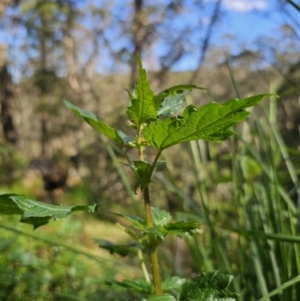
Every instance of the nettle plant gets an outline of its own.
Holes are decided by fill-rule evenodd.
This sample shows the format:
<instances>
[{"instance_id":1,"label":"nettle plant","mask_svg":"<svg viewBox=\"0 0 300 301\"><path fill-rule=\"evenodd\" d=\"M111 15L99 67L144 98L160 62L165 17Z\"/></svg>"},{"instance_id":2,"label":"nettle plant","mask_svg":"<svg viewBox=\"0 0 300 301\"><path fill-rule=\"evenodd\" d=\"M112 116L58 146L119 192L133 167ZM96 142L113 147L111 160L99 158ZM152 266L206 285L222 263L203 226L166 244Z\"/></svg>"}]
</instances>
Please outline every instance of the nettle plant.
<instances>
[{"instance_id":1,"label":"nettle plant","mask_svg":"<svg viewBox=\"0 0 300 301\"><path fill-rule=\"evenodd\" d=\"M227 289L232 279L230 275L221 274L215 271L201 274L191 279L186 279L175 276L162 280L159 266L158 248L167 235L172 234L182 237L194 235L200 227L199 223L192 221L173 221L171 215L166 211L151 206L151 199L149 193L149 186L154 185L151 180L156 167L165 163L159 160L164 150L178 144L200 139L210 141L221 142L236 133L229 128L244 120L250 114L246 109L258 104L265 97L270 94L257 95L244 99L232 99L223 104L209 103L197 108L191 104L184 108L184 96L194 89L204 89L195 85L180 85L174 86L156 95L151 89L140 58L138 56L139 68L137 82L133 92L128 91L130 102L126 112L128 117L127 124L135 130L135 136L126 135L122 132L111 127L100 120L91 112L83 110L65 100L65 105L97 131L120 145L128 164L134 175L136 181L133 186L134 190L140 189L143 196L145 212L144 216L133 216L126 214L114 213L130 222L129 226L123 226L124 231L132 238L133 242L127 245L122 244L118 245L101 239L95 241L99 246L109 251L123 256L133 252L140 258L144 275L143 280L106 281L108 285L125 287L147 296L142 300L157 301L232 301L238 298L236 293L230 293ZM66 217L75 211L86 211L95 212L99 204L88 206L57 206L31 200L22 195L14 194L1 194L0 199L0 213L7 214L20 214L22 222L31 224L36 228L45 224L51 219L57 220ZM147 162L144 157L146 148L155 148L156 154L152 162ZM125 151L134 147L137 151L137 158L133 158Z\"/></svg>"}]
</instances>

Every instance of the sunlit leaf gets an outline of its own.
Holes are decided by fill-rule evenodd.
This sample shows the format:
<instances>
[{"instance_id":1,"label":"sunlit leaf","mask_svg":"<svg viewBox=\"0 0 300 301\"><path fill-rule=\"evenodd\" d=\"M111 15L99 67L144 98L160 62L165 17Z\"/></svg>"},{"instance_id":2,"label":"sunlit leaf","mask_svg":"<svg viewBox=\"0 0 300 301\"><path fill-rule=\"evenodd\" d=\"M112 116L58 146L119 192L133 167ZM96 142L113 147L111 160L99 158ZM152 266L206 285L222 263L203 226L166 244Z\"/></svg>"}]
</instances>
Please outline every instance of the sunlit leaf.
<instances>
[{"instance_id":1,"label":"sunlit leaf","mask_svg":"<svg viewBox=\"0 0 300 301\"><path fill-rule=\"evenodd\" d=\"M160 209L156 207L151 207L151 212L153 220L154 225L158 226L162 226L166 225L170 222L172 218L169 212Z\"/></svg>"},{"instance_id":2,"label":"sunlit leaf","mask_svg":"<svg viewBox=\"0 0 300 301\"><path fill-rule=\"evenodd\" d=\"M250 113L245 110L245 109L253 106L259 104L260 101L270 94L264 94L242 99L232 99L223 104L214 103L210 103L198 108L191 105L185 108L182 116L168 118L164 120L159 120L152 122L148 127L144 129L144 137L148 144L159 150L163 150L173 145L189 141L201 139L209 141L223 141L235 133L228 129L232 126L244 120Z\"/></svg>"},{"instance_id":3,"label":"sunlit leaf","mask_svg":"<svg viewBox=\"0 0 300 301\"><path fill-rule=\"evenodd\" d=\"M22 222L34 225L34 229L48 223L51 218L58 220L65 217L69 216L72 212L79 211L85 211L94 212L98 204L96 204L89 206L85 205L69 206L61 206L49 204L44 203L29 199L23 195L13 194L0 194L0 213L10 215L16 214L21 216L21 220Z\"/></svg>"},{"instance_id":4,"label":"sunlit leaf","mask_svg":"<svg viewBox=\"0 0 300 301\"><path fill-rule=\"evenodd\" d=\"M169 117L175 115L177 115L182 112L183 109L185 105L184 100L184 96L189 92L187 91L179 95L169 96L163 101L161 108L157 112L159 117Z\"/></svg>"},{"instance_id":5,"label":"sunlit leaf","mask_svg":"<svg viewBox=\"0 0 300 301\"><path fill-rule=\"evenodd\" d=\"M136 128L140 128L141 125L151 120L156 119L157 113L155 108L153 99L154 97L153 91L151 90L149 82L147 80L146 71L143 67L140 56L137 57L138 63L139 68L137 82L134 93L130 94L131 101L130 105L127 110L127 114L129 119L135 124Z\"/></svg>"},{"instance_id":6,"label":"sunlit leaf","mask_svg":"<svg viewBox=\"0 0 300 301\"><path fill-rule=\"evenodd\" d=\"M72 104L66 100L64 100L64 102L65 106L74 112L74 113L85 121L92 127L100 133L120 143L122 143L126 144L130 138L123 133L114 129L106 124L95 116L95 114L89 111L85 110L82 109Z\"/></svg>"},{"instance_id":7,"label":"sunlit leaf","mask_svg":"<svg viewBox=\"0 0 300 301\"><path fill-rule=\"evenodd\" d=\"M183 278L177 277L179 276L175 276L165 279L162 283L162 287L163 291L171 291L175 290L175 291L179 289L185 281L185 279Z\"/></svg>"},{"instance_id":8,"label":"sunlit leaf","mask_svg":"<svg viewBox=\"0 0 300 301\"><path fill-rule=\"evenodd\" d=\"M163 91L154 97L154 101L155 107L157 111L157 115L163 117L167 117L172 115L177 114L183 109L184 103L184 98L191 90L196 89L205 90L205 89L199 86L193 85L178 85L169 88Z\"/></svg>"}]
</instances>

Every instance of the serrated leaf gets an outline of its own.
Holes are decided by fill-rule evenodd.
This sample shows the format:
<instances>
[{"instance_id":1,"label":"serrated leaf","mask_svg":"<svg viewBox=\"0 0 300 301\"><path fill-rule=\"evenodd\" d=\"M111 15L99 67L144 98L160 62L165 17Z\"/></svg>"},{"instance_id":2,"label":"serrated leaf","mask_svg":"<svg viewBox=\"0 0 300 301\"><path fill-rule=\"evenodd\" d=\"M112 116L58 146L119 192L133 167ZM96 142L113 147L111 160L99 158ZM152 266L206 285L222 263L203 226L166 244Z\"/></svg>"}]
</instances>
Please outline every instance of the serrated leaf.
<instances>
[{"instance_id":1,"label":"serrated leaf","mask_svg":"<svg viewBox=\"0 0 300 301\"><path fill-rule=\"evenodd\" d=\"M228 286L232 280L232 275L219 274L216 270L216 272L203 273L187 281L182 285L179 300L186 301L186 300L197 301L208 301L206 300L215 301L235 301L238 295L234 293L230 293L226 290Z\"/></svg>"},{"instance_id":2,"label":"serrated leaf","mask_svg":"<svg viewBox=\"0 0 300 301\"><path fill-rule=\"evenodd\" d=\"M66 217L75 211L87 211L94 212L97 206L97 204L90 206L83 205L71 206L60 206L48 204L29 199L23 195L13 194L0 194L0 213L10 215L16 214L22 217L21 221L25 223L32 224L36 228L43 225L48 223L51 218L58 220Z\"/></svg>"},{"instance_id":3,"label":"serrated leaf","mask_svg":"<svg viewBox=\"0 0 300 301\"><path fill-rule=\"evenodd\" d=\"M85 121L92 127L100 133L120 143L122 143L126 144L129 137L120 131L118 131L111 127L106 124L95 116L95 114L89 111L85 110L82 109L74 105L65 99L64 102L65 106L74 112L74 113Z\"/></svg>"},{"instance_id":4,"label":"serrated leaf","mask_svg":"<svg viewBox=\"0 0 300 301\"><path fill-rule=\"evenodd\" d=\"M125 280L121 282L119 281L107 281L103 282L107 285L112 286L122 287L128 289L133 290L140 293L150 294L152 288L150 283L146 282L147 281L140 279L136 279L138 280Z\"/></svg>"},{"instance_id":5,"label":"serrated leaf","mask_svg":"<svg viewBox=\"0 0 300 301\"><path fill-rule=\"evenodd\" d=\"M131 99L131 103L127 110L127 114L129 119L135 124L136 128L140 128L141 125L150 121L156 119L157 113L154 104L153 97L154 99L154 94L150 87L150 85L147 80L146 71L143 67L140 56L137 57L138 63L138 70L139 68L137 82L135 86L135 93L130 94Z\"/></svg>"},{"instance_id":6,"label":"serrated leaf","mask_svg":"<svg viewBox=\"0 0 300 301\"><path fill-rule=\"evenodd\" d=\"M159 93L159 94L154 97L154 101L155 107L158 112L158 114L157 115L166 117L175 114L179 113L182 109L183 102L184 96L190 92L191 90L196 89L204 90L206 89L196 85L178 85L171 87Z\"/></svg>"},{"instance_id":7,"label":"serrated leaf","mask_svg":"<svg viewBox=\"0 0 300 301\"><path fill-rule=\"evenodd\" d=\"M135 193L136 191L139 187L143 189L149 185L151 181L152 170L152 166L148 163L144 161L132 161L132 165L130 166L134 174L136 181L136 182L134 185L134 189Z\"/></svg>"},{"instance_id":8,"label":"serrated leaf","mask_svg":"<svg viewBox=\"0 0 300 301\"><path fill-rule=\"evenodd\" d=\"M150 298L146 299L143 300L150 301L176 301L176 300L172 295L168 294L161 294L163 295L158 295L150 296Z\"/></svg>"},{"instance_id":9,"label":"serrated leaf","mask_svg":"<svg viewBox=\"0 0 300 301\"><path fill-rule=\"evenodd\" d=\"M232 99L223 104L213 103L206 104L198 109L191 105L185 108L185 109L181 117L171 117L164 120L157 120L144 129L144 137L147 143L159 150L163 150L173 145L189 141L201 139L209 141L223 141L235 133L227 129L244 120L250 113L244 110L258 104L262 99L271 94L265 94L253 96L242 100Z\"/></svg>"},{"instance_id":10,"label":"serrated leaf","mask_svg":"<svg viewBox=\"0 0 300 301\"><path fill-rule=\"evenodd\" d=\"M151 207L151 212L153 220L153 224L157 226L164 226L171 222L172 217L169 212L160 209L156 207Z\"/></svg>"},{"instance_id":11,"label":"serrated leaf","mask_svg":"<svg viewBox=\"0 0 300 301\"><path fill-rule=\"evenodd\" d=\"M169 233L175 234L179 236L186 236L188 233L189 235L194 234L199 230L200 223L193 221L178 221L180 222L170 223L164 227L169 231Z\"/></svg>"},{"instance_id":12,"label":"serrated leaf","mask_svg":"<svg viewBox=\"0 0 300 301\"><path fill-rule=\"evenodd\" d=\"M115 244L109 241L102 239L94 239L94 240L99 246L99 247L107 250L112 254L116 253L122 256L125 256L132 252L136 253L141 247L139 244L135 243L129 244L127 245Z\"/></svg>"}]
</instances>

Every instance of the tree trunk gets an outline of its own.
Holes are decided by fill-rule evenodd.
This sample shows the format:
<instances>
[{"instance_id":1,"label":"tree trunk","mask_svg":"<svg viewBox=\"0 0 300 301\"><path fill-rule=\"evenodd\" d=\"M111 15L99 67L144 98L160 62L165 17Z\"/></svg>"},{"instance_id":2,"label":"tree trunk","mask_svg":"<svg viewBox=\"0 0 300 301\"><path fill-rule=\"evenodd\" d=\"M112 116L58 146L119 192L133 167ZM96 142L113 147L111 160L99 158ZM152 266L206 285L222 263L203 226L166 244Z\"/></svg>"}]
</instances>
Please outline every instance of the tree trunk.
<instances>
[{"instance_id":1,"label":"tree trunk","mask_svg":"<svg viewBox=\"0 0 300 301\"><path fill-rule=\"evenodd\" d=\"M133 37L134 51L132 57L131 69L130 80L130 87L133 88L136 79L137 67L137 55L141 53L142 49L142 45L144 37L144 31L142 23L142 16L143 0L134 0L134 7L133 28Z\"/></svg>"},{"instance_id":2,"label":"tree trunk","mask_svg":"<svg viewBox=\"0 0 300 301\"><path fill-rule=\"evenodd\" d=\"M0 92L1 122L4 136L7 141L13 144L17 144L18 137L16 129L14 125L13 118L13 111L12 106L14 94L13 89L13 85L11 77L8 71L8 68L6 60L6 49L5 45L1 45L0 50Z\"/></svg>"}]
</instances>

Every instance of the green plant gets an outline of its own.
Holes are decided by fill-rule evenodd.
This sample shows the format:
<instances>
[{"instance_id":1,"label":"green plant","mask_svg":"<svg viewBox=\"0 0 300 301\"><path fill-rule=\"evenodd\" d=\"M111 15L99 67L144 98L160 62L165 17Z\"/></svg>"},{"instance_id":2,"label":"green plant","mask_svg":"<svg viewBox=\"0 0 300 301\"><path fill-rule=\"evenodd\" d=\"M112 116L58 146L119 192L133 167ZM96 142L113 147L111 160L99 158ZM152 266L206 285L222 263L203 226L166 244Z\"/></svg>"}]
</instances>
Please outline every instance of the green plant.
<instances>
[{"instance_id":1,"label":"green plant","mask_svg":"<svg viewBox=\"0 0 300 301\"><path fill-rule=\"evenodd\" d=\"M194 173L196 193L190 199L188 195L180 195L179 185L181 181L167 182L162 173L155 174L155 179L158 183L163 180L166 185L166 190L175 192L177 196L183 199L185 211L177 213L178 218L184 219L189 218L201 222L203 230L201 237L202 245L197 238L188 240L189 252L194 273L216 269L224 271L235 276L232 283L234 290L240 292L239 301L273 300L271 301L289 300L293 301L300 300L299 255L300 239L298 226L299 214L297 207L299 203L299 152L288 147L276 128L276 107L277 101L275 97L271 97L269 104L256 108L254 113L246 120L243 127L238 129L238 138L233 136L230 142L226 142L226 149L234 148L230 155L221 153L222 146L215 144L204 144L202 140L190 142L190 160L193 164L190 170ZM203 154L208 147L210 159L206 161Z\"/></svg>"},{"instance_id":2,"label":"green plant","mask_svg":"<svg viewBox=\"0 0 300 301\"><path fill-rule=\"evenodd\" d=\"M136 86L133 92L128 92L130 99L130 103L127 110L128 124L134 131L134 135L130 136L109 126L97 118L93 113L81 109L65 100L65 105L96 130L120 145L127 161L126 165L132 171L136 181L133 186L135 192L140 189L143 196L145 212L144 217L106 211L107 215L122 218L130 223L121 226L128 235L133 239L132 243L125 245L112 243L105 240L96 240L99 246L111 252L124 256L130 253L135 253L140 260L145 280L106 281L106 285L122 287L136 291L150 301L203 301L210 300L227 301L236 300L238 294L230 293L227 289L233 277L216 272L202 273L191 279L184 279L176 276L162 280L159 267L158 248L167 235L174 234L181 237L192 236L198 231L201 223L194 221L172 221L172 217L169 212L151 206L149 187L152 183L152 179L155 169L166 162L159 160L163 151L170 147L182 143L202 139L208 141L220 142L235 134L230 127L242 121L250 114L246 109L258 104L265 97L270 94L257 95L244 99L232 99L223 104L209 103L199 108L190 105L184 108L183 98L193 89L204 90L200 87L195 85L180 85L172 87L156 95L152 91L146 77L146 72L142 65L139 57L139 72ZM47 223L54 217L54 220L66 217L75 211L87 211L94 212L100 205L58 206L50 205L28 199L24 196L16 194L1 194L0 199L0 213L7 214L18 214L22 216L22 222L31 224L36 228ZM145 155L149 149L154 150L155 154L151 162L145 161ZM137 158L132 158L130 148L137 150ZM149 277L148 266L152 271ZM149 257L149 265L145 262ZM151 152L147 155L151 157Z\"/></svg>"},{"instance_id":3,"label":"green plant","mask_svg":"<svg viewBox=\"0 0 300 301\"><path fill-rule=\"evenodd\" d=\"M117 301L135 300L132 291L125 292L121 289L112 289L105 285L96 285L105 279L113 279L117 266L119 274L140 272L138 267L129 266L115 259L110 261L106 256L100 257L91 253L83 251L82 240L78 235L84 226L85 220L75 216L45 227L36 233L32 233L31 227L18 222L18 216L0 216L0 253L0 301L15 301L19 300L26 301L61 301L65 300L84 301L94 301L98 300ZM88 227L100 222L96 219L91 218ZM106 223L106 230L113 225ZM76 243L80 248L72 247ZM18 223L16 228L13 223Z\"/></svg>"}]
</instances>

